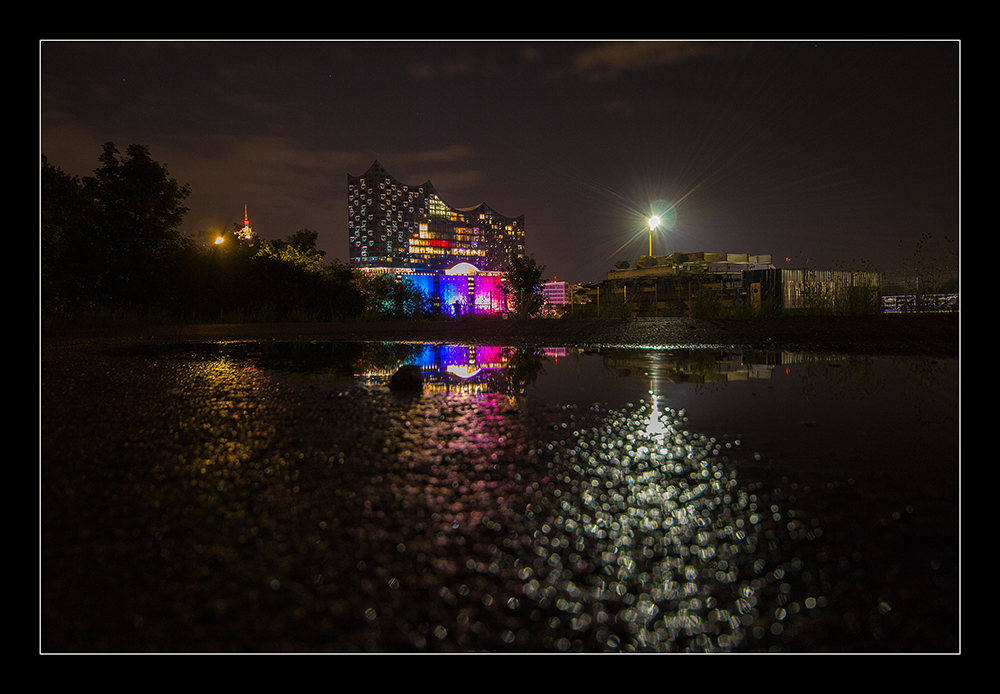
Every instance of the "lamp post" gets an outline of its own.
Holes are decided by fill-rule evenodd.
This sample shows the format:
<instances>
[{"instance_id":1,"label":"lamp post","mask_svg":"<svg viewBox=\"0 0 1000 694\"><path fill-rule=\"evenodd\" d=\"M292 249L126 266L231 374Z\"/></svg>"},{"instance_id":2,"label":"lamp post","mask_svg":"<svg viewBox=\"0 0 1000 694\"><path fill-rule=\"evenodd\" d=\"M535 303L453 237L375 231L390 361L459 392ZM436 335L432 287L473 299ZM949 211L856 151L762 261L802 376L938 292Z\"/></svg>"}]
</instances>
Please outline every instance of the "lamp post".
<instances>
[{"instance_id":1,"label":"lamp post","mask_svg":"<svg viewBox=\"0 0 1000 694\"><path fill-rule=\"evenodd\" d=\"M661 221L659 217L654 215L650 217L648 221L649 231L649 256L652 257L652 235L654 230L660 225Z\"/></svg>"}]
</instances>

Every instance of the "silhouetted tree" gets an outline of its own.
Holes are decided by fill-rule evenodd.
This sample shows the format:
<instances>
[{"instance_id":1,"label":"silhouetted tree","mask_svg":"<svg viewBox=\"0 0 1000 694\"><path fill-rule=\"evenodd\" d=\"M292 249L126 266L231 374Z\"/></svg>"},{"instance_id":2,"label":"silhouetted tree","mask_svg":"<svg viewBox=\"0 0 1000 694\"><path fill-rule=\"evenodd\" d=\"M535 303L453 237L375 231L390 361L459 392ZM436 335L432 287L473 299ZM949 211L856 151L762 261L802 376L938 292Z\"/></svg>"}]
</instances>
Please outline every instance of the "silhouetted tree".
<instances>
[{"instance_id":1,"label":"silhouetted tree","mask_svg":"<svg viewBox=\"0 0 1000 694\"><path fill-rule=\"evenodd\" d=\"M273 240L269 242L270 247L280 259L292 263L305 269L322 270L322 262L325 252L317 249L316 244L318 233L307 229L301 229L283 240Z\"/></svg>"},{"instance_id":2,"label":"silhouetted tree","mask_svg":"<svg viewBox=\"0 0 1000 694\"><path fill-rule=\"evenodd\" d=\"M97 240L95 229L98 207L84 194L81 181L49 163L43 154L41 170L41 237L40 241L42 306L46 310L71 310L86 306L93 300L100 282L105 255Z\"/></svg>"},{"instance_id":3,"label":"silhouetted tree","mask_svg":"<svg viewBox=\"0 0 1000 694\"><path fill-rule=\"evenodd\" d=\"M341 263L338 258L324 267L324 273L327 290L325 297L329 304L329 314L332 319L357 319L362 317L365 305L365 299L356 280L356 271L352 266Z\"/></svg>"},{"instance_id":4,"label":"silhouetted tree","mask_svg":"<svg viewBox=\"0 0 1000 694\"><path fill-rule=\"evenodd\" d=\"M529 317L535 315L544 306L544 298L541 292L541 278L546 266L538 266L532 256L514 256L504 270L504 289L507 294L508 305L513 304L519 317Z\"/></svg>"},{"instance_id":5,"label":"silhouetted tree","mask_svg":"<svg viewBox=\"0 0 1000 694\"><path fill-rule=\"evenodd\" d=\"M113 143L107 142L100 158L102 165L92 176L84 179L84 186L101 207L102 216L109 231L120 239L118 246L142 250L145 254L156 255L171 251L181 239L179 228L187 211L183 203L190 193L190 185L181 185L171 178L163 165L153 160L147 147L134 144L129 146L124 158Z\"/></svg>"},{"instance_id":6,"label":"silhouetted tree","mask_svg":"<svg viewBox=\"0 0 1000 694\"><path fill-rule=\"evenodd\" d=\"M276 251L280 251L285 248L290 247L294 248L304 253L317 253L321 259L326 253L317 249L316 244L318 237L318 232L307 229L301 229L290 235L286 239L270 241L271 245Z\"/></svg>"},{"instance_id":7,"label":"silhouetted tree","mask_svg":"<svg viewBox=\"0 0 1000 694\"><path fill-rule=\"evenodd\" d=\"M324 266L324 253L316 248L318 233L304 228L282 240L269 242L256 237L240 238L241 223L222 234L223 242L216 245L214 233L196 241L180 234L190 187L178 184L142 145L131 145L123 156L112 143L105 144L95 175L78 180L49 163L43 154L41 164L41 283L44 312L116 308L132 309L134 313L201 321L319 320L424 316L429 310L429 301L412 283L389 276L374 279L337 260Z\"/></svg>"},{"instance_id":8,"label":"silhouetted tree","mask_svg":"<svg viewBox=\"0 0 1000 694\"><path fill-rule=\"evenodd\" d=\"M87 293L76 302L146 309L169 298L168 283L192 241L182 236L179 229L187 209L183 204L191 189L171 178L163 165L153 160L147 147L131 144L123 156L113 143L107 142L100 157L101 166L89 177L78 180L51 166L43 155L42 167L43 265L50 281L57 276L58 282L49 282L50 299L58 303L66 287L74 286Z\"/></svg>"},{"instance_id":9,"label":"silhouetted tree","mask_svg":"<svg viewBox=\"0 0 1000 694\"><path fill-rule=\"evenodd\" d=\"M373 319L423 318L430 312L430 299L410 281L391 274L358 272L355 276L359 290L364 299L364 318Z\"/></svg>"}]
</instances>

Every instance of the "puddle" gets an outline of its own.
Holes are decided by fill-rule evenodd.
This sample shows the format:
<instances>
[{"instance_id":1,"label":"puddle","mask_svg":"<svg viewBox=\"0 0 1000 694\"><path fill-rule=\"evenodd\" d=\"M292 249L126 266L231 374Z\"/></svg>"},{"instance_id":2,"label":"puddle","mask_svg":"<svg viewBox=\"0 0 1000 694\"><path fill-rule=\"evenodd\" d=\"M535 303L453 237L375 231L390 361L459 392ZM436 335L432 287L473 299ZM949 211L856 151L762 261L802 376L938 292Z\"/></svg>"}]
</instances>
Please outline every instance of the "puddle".
<instances>
[{"instance_id":1,"label":"puddle","mask_svg":"<svg viewBox=\"0 0 1000 694\"><path fill-rule=\"evenodd\" d=\"M874 470L896 469L905 474L939 475L941 483L953 487L957 483L959 391L958 360L926 357L886 357L710 349L659 350L624 348L579 349L565 348L532 349L424 344L374 343L337 343L297 344L282 343L263 346L232 345L230 349L256 355L262 365L314 379L332 377L375 388L386 388L393 373L404 364L418 364L425 378L424 392L499 394L552 405L617 410L642 406L680 414L693 430L735 445L756 460L765 457Z\"/></svg>"},{"instance_id":2,"label":"puddle","mask_svg":"<svg viewBox=\"0 0 1000 694\"><path fill-rule=\"evenodd\" d=\"M220 578L211 592L216 617L198 624L205 642L237 649L415 651L947 651L957 649L959 440L958 361L716 350L532 349L389 343L231 343L145 347L128 352L129 369L158 385L156 396L130 376L112 396L129 432L157 396L166 398L172 423L150 427L106 479L152 466L158 477L143 487L143 498L168 493L189 527L173 553L215 562L186 572ZM391 393L388 379L404 364L418 364L425 380L420 393ZM274 592L273 607L255 607L252 629L233 606L263 587ZM71 416L76 426L109 427L96 403ZM128 519L140 537L156 519ZM203 582L170 593L208 590ZM133 394L143 406L122 407ZM103 381L110 369L93 365Z\"/></svg>"},{"instance_id":3,"label":"puddle","mask_svg":"<svg viewBox=\"0 0 1000 694\"><path fill-rule=\"evenodd\" d=\"M562 601L556 624L586 631L597 641L563 640L562 648L681 650L802 647L818 623L835 622L827 649L871 650L907 648L885 640L886 625L925 631L919 605L906 603L924 589L897 578L905 565L940 585L942 563L957 569L957 503L959 492L958 359L882 357L709 349L544 349L372 343L334 348L353 351L353 368L323 364L329 356L298 361L300 374L314 379L333 374L379 392L402 364L418 364L426 380L420 402L478 402L463 418L464 432L447 445L485 459L507 452L502 433L481 425L503 411L549 411L531 421L560 435L531 438L538 450L522 447L522 462L546 460L545 485L533 482L547 512L518 531L517 551L500 552L526 579L518 592L547 604ZM859 577L887 582L878 594L859 596L851 586ZM408 439L431 449L442 431L430 427ZM518 486L502 495L531 507L531 493ZM625 634L591 629L608 620L629 627ZM515 461L507 471L527 481L529 473ZM297 347L316 356L334 347ZM957 593L935 597L957 605Z\"/></svg>"}]
</instances>

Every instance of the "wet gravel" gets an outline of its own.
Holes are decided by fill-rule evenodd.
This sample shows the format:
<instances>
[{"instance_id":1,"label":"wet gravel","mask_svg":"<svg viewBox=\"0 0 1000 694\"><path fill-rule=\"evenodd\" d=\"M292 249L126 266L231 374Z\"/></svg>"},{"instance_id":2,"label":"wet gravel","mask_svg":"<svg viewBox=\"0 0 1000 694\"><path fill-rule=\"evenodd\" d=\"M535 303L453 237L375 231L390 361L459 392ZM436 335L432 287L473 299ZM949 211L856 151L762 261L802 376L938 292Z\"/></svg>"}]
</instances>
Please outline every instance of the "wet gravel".
<instances>
[{"instance_id":1,"label":"wet gravel","mask_svg":"<svg viewBox=\"0 0 1000 694\"><path fill-rule=\"evenodd\" d=\"M438 393L401 394L339 378L309 378L270 367L253 351L227 352L229 340L275 341L426 340L534 345L663 342L705 345L739 334L730 344L770 344L780 333L763 325L679 320L598 324L577 322L384 325L143 327L87 336L63 333L43 340L41 354L41 652L433 652L914 651L949 652L957 649L957 522L948 499L930 501L940 512L916 515L906 499L892 500L893 515L857 491L853 477L812 479L765 465L739 468L718 442L688 431L681 413L651 411L649 402L622 410L555 407L495 394ZM898 323L895 344L878 325L833 341L818 327L795 326L779 336L791 347L835 346L879 352L957 353L956 321Z\"/></svg>"}]
</instances>

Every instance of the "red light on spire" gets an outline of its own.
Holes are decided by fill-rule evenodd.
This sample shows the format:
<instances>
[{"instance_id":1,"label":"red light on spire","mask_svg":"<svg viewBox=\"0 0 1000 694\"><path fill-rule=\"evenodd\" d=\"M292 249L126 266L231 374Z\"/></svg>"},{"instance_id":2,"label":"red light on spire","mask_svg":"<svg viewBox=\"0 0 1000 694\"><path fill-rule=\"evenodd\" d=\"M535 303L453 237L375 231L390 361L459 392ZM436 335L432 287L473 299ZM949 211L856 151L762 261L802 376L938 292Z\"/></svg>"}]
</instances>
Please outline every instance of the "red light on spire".
<instances>
[{"instance_id":1,"label":"red light on spire","mask_svg":"<svg viewBox=\"0 0 1000 694\"><path fill-rule=\"evenodd\" d=\"M245 204L244 217L244 226L236 232L237 237L244 240L249 240L254 236L249 224L247 207Z\"/></svg>"}]
</instances>

